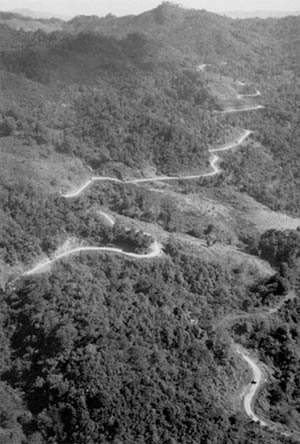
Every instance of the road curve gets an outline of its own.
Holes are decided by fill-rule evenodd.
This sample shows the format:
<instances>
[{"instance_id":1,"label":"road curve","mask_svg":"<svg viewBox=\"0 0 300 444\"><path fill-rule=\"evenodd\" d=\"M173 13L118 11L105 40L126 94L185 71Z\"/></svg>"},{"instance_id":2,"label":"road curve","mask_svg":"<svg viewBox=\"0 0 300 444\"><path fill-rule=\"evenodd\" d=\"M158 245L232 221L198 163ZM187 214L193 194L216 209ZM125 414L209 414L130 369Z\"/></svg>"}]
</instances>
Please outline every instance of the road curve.
<instances>
[{"instance_id":1,"label":"road curve","mask_svg":"<svg viewBox=\"0 0 300 444\"><path fill-rule=\"evenodd\" d=\"M253 111L265 108L265 106L261 105L254 105L252 106L248 106L241 108L228 108L224 110L220 111L215 111L215 113L221 114L234 113L250 111Z\"/></svg>"},{"instance_id":2,"label":"road curve","mask_svg":"<svg viewBox=\"0 0 300 444\"><path fill-rule=\"evenodd\" d=\"M208 177L210 177L218 174L222 171L218 165L220 158L213 153L219 152L226 151L237 147L243 143L253 131L245 130L241 136L238 140L232 143L227 144L222 147L218 148L212 148L208 151L213 154L210 159L210 164L212 171L202 174L179 176L164 176L144 178L138 179L134 179L122 181L113 177L101 176L94 176L89 179L82 185L79 188L65 194L62 194L62 197L69 198L73 198L77 197L87 188L92 184L97 181L110 181L118 183L129 184L147 183L151 182L164 181L169 181L190 180Z\"/></svg>"},{"instance_id":3,"label":"road curve","mask_svg":"<svg viewBox=\"0 0 300 444\"><path fill-rule=\"evenodd\" d=\"M77 197L78 196L90 185L94 182L97 181L109 181L118 183L122 183L122 181L116 178L111 177L107 177L103 176L105 177L92 177L85 182L80 188L73 192L65 193L67 194L62 194L62 197L69 198Z\"/></svg>"},{"instance_id":4,"label":"road curve","mask_svg":"<svg viewBox=\"0 0 300 444\"><path fill-rule=\"evenodd\" d=\"M261 92L258 90L256 90L256 92L252 94L239 94L238 93L237 98L243 100L246 98L252 98L256 97L261 96Z\"/></svg>"},{"instance_id":5,"label":"road curve","mask_svg":"<svg viewBox=\"0 0 300 444\"><path fill-rule=\"evenodd\" d=\"M244 395L243 405L246 413L254 422L258 422L262 426L267 426L268 424L262 419L257 416L254 411L253 408L254 401L261 386L263 381L263 374L261 370L254 360L250 357L248 353L241 348L240 346L236 346L236 352L241 355L243 359L247 362L252 371L252 380L250 384L246 388L246 392Z\"/></svg>"},{"instance_id":6,"label":"road curve","mask_svg":"<svg viewBox=\"0 0 300 444\"><path fill-rule=\"evenodd\" d=\"M25 272L22 276L30 276L44 271L50 266L63 258L82 252L113 253L136 259L150 259L159 257L162 253L162 246L158 241L154 241L151 245L148 253L141 254L135 253L127 252L122 249L111 247L77 247L60 254L59 254L52 259L49 259L38 264L31 269Z\"/></svg>"},{"instance_id":7,"label":"road curve","mask_svg":"<svg viewBox=\"0 0 300 444\"><path fill-rule=\"evenodd\" d=\"M242 144L253 132L254 131L249 130L245 130L242 136L236 141L232 143L227 144L222 147L217 148L213 148L208 151L214 153L216 152L220 152L232 149Z\"/></svg>"}]
</instances>

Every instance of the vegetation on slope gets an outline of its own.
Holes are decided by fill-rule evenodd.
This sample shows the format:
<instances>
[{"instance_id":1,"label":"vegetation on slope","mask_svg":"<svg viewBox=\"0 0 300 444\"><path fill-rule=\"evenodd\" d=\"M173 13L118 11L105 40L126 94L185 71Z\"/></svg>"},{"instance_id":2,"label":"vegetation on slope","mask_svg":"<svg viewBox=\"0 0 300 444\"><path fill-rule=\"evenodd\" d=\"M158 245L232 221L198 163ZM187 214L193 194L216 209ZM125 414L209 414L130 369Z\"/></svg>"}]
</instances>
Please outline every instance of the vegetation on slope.
<instances>
[{"instance_id":1,"label":"vegetation on slope","mask_svg":"<svg viewBox=\"0 0 300 444\"><path fill-rule=\"evenodd\" d=\"M19 281L14 289L1 296L6 312L5 320L11 353L7 370L3 375L3 380L24 393L24 400L31 414L22 417L23 428L30 442L115 442L179 442L192 443L205 439L212 442L237 442L262 442L255 428L245 420L234 415L235 372L238 371L236 359L232 354L229 337L212 328L216 316L224 316L224 306L230 311L234 305L241 305L244 295L239 279L224 272L221 267L204 266L200 259L173 252L172 257L153 262L130 262L108 256L105 261L95 260L95 255L86 255L78 261L57 264L52 274Z\"/></svg>"},{"instance_id":2,"label":"vegetation on slope","mask_svg":"<svg viewBox=\"0 0 300 444\"><path fill-rule=\"evenodd\" d=\"M161 443L165 444L207 442L230 443L280 443L285 439L259 427L240 414L239 389L244 367L231 348L232 341L223 319L235 312L247 315L277 304L288 290L287 280L295 281L299 239L297 233L279 233L272 231L249 243L252 252L270 261L282 274L247 287L239 273L229 273L225 264L211 265L200 258L181 252L175 237L165 244L165 256L157 261L129 261L122 258L89 254L57 263L50 274L9 282L0 294L1 382L0 439L13 443L47 444L64 443ZM1 151L29 162L35 147L38 158L55 159L55 152L66 158L78 158L96 171L90 174L108 174L118 177L136 177L138 173L176 174L207 170L210 146L221 144L242 127L254 130L252 141L241 155L226 155L223 174L208 183L216 197L221 187L225 195L232 187L248 193L273 208L297 212L299 191L298 157L299 133L297 129L299 67L296 48L298 19L235 21L202 11L187 11L171 4L164 4L154 10L136 17L77 18L64 25L65 31L50 34L17 32L1 24L1 100L0 139ZM25 169L11 169L21 173L10 179L8 174L1 174L1 263L24 266L42 254L50 255L69 237L90 244L125 244L132 248L145 249L151 241L140 233L126 232L117 224L113 230L103 226L94 212L96 204L104 204L125 215L157 223L175 234L190 223L181 223L173 199L162 198L158 203L145 188L110 186L93 189L85 198L69 201L56 194L48 195ZM264 389L272 419L298 429L297 378L298 366L297 305L297 301L283 305L281 311L286 326L248 321L233 326L233 333L240 341L259 349L275 372L273 382ZM219 82L227 78L228 90L233 91L238 79L247 79L261 88L267 108L259 113L228 115L217 114L222 102L216 87L219 74ZM202 180L178 185L182 193L196 192L204 185ZM213 74L196 72L197 64L214 63ZM213 229L206 225L193 234L202 238ZM295 410L290 419L285 412L288 402ZM250 154L260 143L264 154Z\"/></svg>"}]
</instances>

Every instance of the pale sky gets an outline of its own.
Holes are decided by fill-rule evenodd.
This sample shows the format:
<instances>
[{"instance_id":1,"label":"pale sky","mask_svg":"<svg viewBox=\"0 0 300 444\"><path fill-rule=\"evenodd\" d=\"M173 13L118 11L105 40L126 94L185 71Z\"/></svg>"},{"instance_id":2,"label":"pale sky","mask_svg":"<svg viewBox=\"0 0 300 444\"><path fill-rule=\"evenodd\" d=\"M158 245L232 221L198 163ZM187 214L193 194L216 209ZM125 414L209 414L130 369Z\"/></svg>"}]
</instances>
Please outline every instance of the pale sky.
<instances>
[{"instance_id":1,"label":"pale sky","mask_svg":"<svg viewBox=\"0 0 300 444\"><path fill-rule=\"evenodd\" d=\"M117 16L131 14L136 14L156 7L162 1L156 0L50 0L0 0L0 10L8 10L28 8L36 11L49 12L62 15L73 16L79 14L86 14L84 15L94 14L102 16L111 13ZM300 9L300 0L253 0L249 1L243 0L182 0L177 2L186 8L205 9L218 12L222 11L241 10L245 11L262 10L296 11Z\"/></svg>"}]
</instances>

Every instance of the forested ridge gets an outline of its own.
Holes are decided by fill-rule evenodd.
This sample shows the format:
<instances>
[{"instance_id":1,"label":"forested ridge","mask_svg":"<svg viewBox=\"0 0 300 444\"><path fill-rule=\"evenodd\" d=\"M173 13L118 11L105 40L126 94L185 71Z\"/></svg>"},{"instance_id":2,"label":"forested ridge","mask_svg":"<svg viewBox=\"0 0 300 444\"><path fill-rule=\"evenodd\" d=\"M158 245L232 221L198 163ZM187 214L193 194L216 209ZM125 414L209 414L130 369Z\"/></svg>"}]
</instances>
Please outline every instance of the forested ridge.
<instances>
[{"instance_id":1,"label":"forested ridge","mask_svg":"<svg viewBox=\"0 0 300 444\"><path fill-rule=\"evenodd\" d=\"M299 436L299 339L298 314L300 230L274 230L271 223L261 232L249 218L241 228L237 213L245 211L248 194L256 200L256 207L299 215L299 38L299 17L267 20L234 20L204 11L187 10L166 1L158 7L138 16L76 17L69 22L44 20L38 23L13 15L0 14L1 51L0 56L0 285L0 395L0 442L11 444L109 443L118 444L274 443L293 442ZM244 413L241 394L250 380L250 370L235 350L234 342L240 344L266 366L266 383L259 389L254 410L276 426L262 428ZM105 252L86 251L54 261L44 273L25 275L35 264L76 246L115 247L138 254L135 259ZM219 154L220 175L183 181L180 176L211 172L213 149L236 143L246 129L251 131L243 143ZM153 259L139 260L160 233L163 253ZM129 179L163 176L179 177L171 183L126 183ZM67 195L92 177L119 179L96 182L74 198ZM265 277L243 264L241 254L270 270ZM257 111L226 113L230 109L255 108L259 103L265 106ZM105 223L102 212L113 215L115 224ZM239 263L233 267L231 254ZM125 224L134 221L136 229Z\"/></svg>"}]
</instances>

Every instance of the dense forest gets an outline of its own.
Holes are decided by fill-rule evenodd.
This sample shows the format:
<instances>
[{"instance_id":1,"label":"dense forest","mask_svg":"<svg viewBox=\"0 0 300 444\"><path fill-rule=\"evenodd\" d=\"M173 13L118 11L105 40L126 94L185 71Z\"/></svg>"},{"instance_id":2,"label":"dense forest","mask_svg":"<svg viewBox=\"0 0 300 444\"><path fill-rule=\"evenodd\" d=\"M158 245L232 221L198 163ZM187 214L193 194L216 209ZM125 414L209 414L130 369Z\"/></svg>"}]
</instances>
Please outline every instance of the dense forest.
<instances>
[{"instance_id":1,"label":"dense forest","mask_svg":"<svg viewBox=\"0 0 300 444\"><path fill-rule=\"evenodd\" d=\"M142 232L128 231L124 226L116 224L111 228L103 225L97 213L92 207L88 208L84 201L77 202L67 200L54 195L48 196L41 196L36 189L32 188L19 190L8 188L1 195L2 208L6 215L1 232L1 259L8 264L13 264L18 262L31 263L34 258L42 253L50 255L69 239L80 240L80 244L93 245L119 246L127 243L127 249L137 251L146 248L151 242L151 237L144 236Z\"/></svg>"},{"instance_id":2,"label":"dense forest","mask_svg":"<svg viewBox=\"0 0 300 444\"><path fill-rule=\"evenodd\" d=\"M299 435L299 282L300 230L276 230L267 220L262 231L245 214L247 204L299 216L300 200L299 115L300 109L299 18L234 20L204 11L187 10L167 1L158 7L137 16L76 17L69 21L24 19L18 15L0 13L0 346L0 442L4 444L120 444L277 443L293 442ZM275 426L262 428L244 413L241 394L252 376L248 366L235 351L235 344L241 344L263 364L268 379L256 396L254 409ZM58 251L79 246L108 246L143 255L156 239L163 243L161 256L145 260L107 253L83 252L55 261L47 272L30 276L22 274L40 260L53 258ZM237 142L245 128L252 131L241 146L219 153L220 174L190 181L181 180L181 175L206 173L212 170L212 149ZM62 195L96 176L108 176L119 181L97 181L73 199ZM125 183L129 179L161 176L172 175L177 180L155 183ZM100 211L109 211L116 220L114 225L105 223ZM255 108L259 103L265 107L255 111L229 113L228 109ZM261 265L261 273L245 266L243 258ZM237 213L245 213L242 225Z\"/></svg>"},{"instance_id":3,"label":"dense forest","mask_svg":"<svg viewBox=\"0 0 300 444\"><path fill-rule=\"evenodd\" d=\"M20 413L22 425L30 442L93 442L165 442L197 442L198 438L227 443L229 438L234 442L264 442L259 432L243 418L235 416L233 406L225 417L222 409L228 409L227 399L220 399L219 392L225 391L231 399L234 356L231 351L229 336L214 326L216 318L222 318L234 308L243 307L249 298L259 307L264 303L256 289L241 289L239 279L223 271L221 267L204 266L200 259L190 257L178 252L170 245L167 249L170 258L142 265L108 257L105 261L95 261L93 254L82 257L79 262L58 264L50 275L19 281L13 289L2 296L5 312L3 338L10 344L2 380L24 395L23 399L32 414ZM275 282L260 284L269 293L268 305L283 293ZM4 414L6 423L12 422L13 411Z\"/></svg>"}]
</instances>

